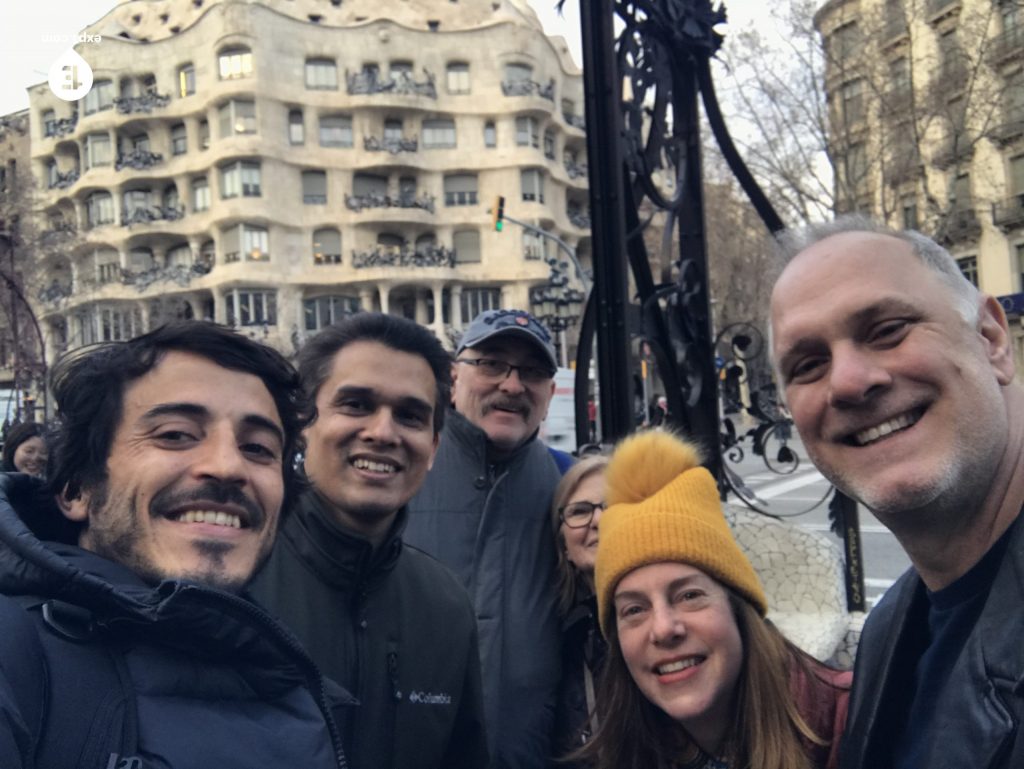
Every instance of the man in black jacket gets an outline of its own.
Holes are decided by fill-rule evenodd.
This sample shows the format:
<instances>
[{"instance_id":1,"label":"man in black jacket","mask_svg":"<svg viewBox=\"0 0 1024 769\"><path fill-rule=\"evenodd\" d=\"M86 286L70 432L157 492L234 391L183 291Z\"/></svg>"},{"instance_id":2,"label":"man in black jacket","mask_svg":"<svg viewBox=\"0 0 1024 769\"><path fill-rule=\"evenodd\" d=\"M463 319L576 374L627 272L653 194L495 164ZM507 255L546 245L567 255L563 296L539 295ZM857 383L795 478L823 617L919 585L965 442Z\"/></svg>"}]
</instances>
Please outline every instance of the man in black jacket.
<instances>
[{"instance_id":1,"label":"man in black jacket","mask_svg":"<svg viewBox=\"0 0 1024 769\"><path fill-rule=\"evenodd\" d=\"M406 538L446 564L472 595L479 627L487 730L494 769L534 769L550 759L560 666L561 645L555 572L556 548L549 512L553 494L561 475L550 451L537 436L554 392L555 353L550 332L528 312L511 310L489 310L475 317L460 340L454 365L453 411L448 414L435 465L417 496L412 500Z\"/></svg>"},{"instance_id":2,"label":"man in black jacket","mask_svg":"<svg viewBox=\"0 0 1024 769\"><path fill-rule=\"evenodd\" d=\"M304 469L310 485L284 528L269 562L254 584L254 594L295 631L324 672L352 691L361 704L348 710L344 731L351 764L356 769L481 769L488 764L483 724L478 645L473 610L466 592L441 563L402 542L406 503L419 488L433 460L450 390L450 359L434 336L416 323L388 315L365 312L323 331L305 345L299 356L300 375L317 412L305 433Z\"/></svg>"},{"instance_id":3,"label":"man in black jacket","mask_svg":"<svg viewBox=\"0 0 1024 769\"><path fill-rule=\"evenodd\" d=\"M37 480L18 474L0 476L0 756L5 769L70 766L146 769L277 769L283 766L334 768L347 766L331 711L349 697L326 683L296 639L266 613L238 593L270 551L292 475L292 460L304 413L296 371L274 351L213 323L189 322L164 327L131 341L106 345L58 363L52 385L58 408L58 431L52 444L49 493Z\"/></svg>"},{"instance_id":4,"label":"man in black jacket","mask_svg":"<svg viewBox=\"0 0 1024 769\"><path fill-rule=\"evenodd\" d=\"M870 614L859 644L849 716L840 756L843 769L1009 769L1024 766L1024 607L1024 530L1018 519L1024 500L1024 390L1014 382L1013 342L1002 307L994 297L982 294L962 275L955 260L941 246L916 232L893 232L858 216L794 234L784 241L792 258L774 287L772 298L773 357L793 420L814 463L838 487L873 511L905 547L913 565Z\"/></svg>"}]
</instances>

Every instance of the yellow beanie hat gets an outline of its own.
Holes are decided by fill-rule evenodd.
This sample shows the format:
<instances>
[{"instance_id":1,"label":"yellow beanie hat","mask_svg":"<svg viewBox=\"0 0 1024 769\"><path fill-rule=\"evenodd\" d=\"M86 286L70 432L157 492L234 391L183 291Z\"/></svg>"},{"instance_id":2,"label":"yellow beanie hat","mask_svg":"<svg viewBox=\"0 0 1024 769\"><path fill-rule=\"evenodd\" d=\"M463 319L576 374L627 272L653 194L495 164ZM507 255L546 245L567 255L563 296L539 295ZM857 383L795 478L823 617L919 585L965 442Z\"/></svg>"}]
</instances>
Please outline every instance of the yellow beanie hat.
<instances>
[{"instance_id":1,"label":"yellow beanie hat","mask_svg":"<svg viewBox=\"0 0 1024 769\"><path fill-rule=\"evenodd\" d=\"M698 450L671 433L658 430L637 433L623 440L613 453L605 474L608 505L600 520L595 579L600 626L605 637L614 618L612 606L615 587L626 574L644 565L663 562L682 562L697 568L737 592L754 606L763 617L767 610L767 601L757 574L736 543L723 514L717 487L712 475L701 466Z\"/></svg>"}]
</instances>

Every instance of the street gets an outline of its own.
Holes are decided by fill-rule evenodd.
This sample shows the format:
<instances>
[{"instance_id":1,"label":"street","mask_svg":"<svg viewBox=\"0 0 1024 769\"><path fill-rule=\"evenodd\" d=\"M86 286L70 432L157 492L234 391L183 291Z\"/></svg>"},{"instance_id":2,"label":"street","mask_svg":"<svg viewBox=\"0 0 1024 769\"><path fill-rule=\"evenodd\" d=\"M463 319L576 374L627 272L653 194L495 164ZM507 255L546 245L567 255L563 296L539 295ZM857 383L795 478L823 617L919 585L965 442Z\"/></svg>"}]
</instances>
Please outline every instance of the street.
<instances>
[{"instance_id":1,"label":"street","mask_svg":"<svg viewBox=\"0 0 1024 769\"><path fill-rule=\"evenodd\" d=\"M728 466L740 475L747 487L756 494L760 509L808 529L824 533L842 549L842 540L831 532L828 514L828 500L822 500L829 493L830 485L810 462L798 438L794 437L788 444L800 459L796 470L789 474L778 474L768 468L762 458L749 451L749 443L744 443L745 455L740 462L727 462ZM859 510L863 546L865 577L865 591L869 607L873 605L890 585L910 566L909 559L891 533L867 510L861 506ZM770 457L779 451L779 443L772 443L768 449ZM740 500L730 496L730 501L742 504Z\"/></svg>"}]
</instances>

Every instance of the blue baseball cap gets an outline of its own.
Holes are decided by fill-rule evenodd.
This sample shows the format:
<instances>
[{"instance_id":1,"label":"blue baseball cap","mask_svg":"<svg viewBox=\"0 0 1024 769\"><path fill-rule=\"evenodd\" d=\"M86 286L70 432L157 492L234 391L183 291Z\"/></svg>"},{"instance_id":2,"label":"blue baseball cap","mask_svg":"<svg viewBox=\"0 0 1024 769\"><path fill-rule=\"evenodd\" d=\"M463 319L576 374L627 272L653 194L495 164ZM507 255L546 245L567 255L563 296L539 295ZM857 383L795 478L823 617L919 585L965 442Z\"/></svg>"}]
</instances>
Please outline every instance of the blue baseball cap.
<instances>
[{"instance_id":1,"label":"blue baseball cap","mask_svg":"<svg viewBox=\"0 0 1024 769\"><path fill-rule=\"evenodd\" d=\"M558 364L551 334L544 325L528 312L521 310L488 310L477 315L465 330L456 352L458 354L468 348L472 348L491 338L501 335L514 335L522 338L531 343L542 353L544 358L550 365L553 371L557 369Z\"/></svg>"}]
</instances>

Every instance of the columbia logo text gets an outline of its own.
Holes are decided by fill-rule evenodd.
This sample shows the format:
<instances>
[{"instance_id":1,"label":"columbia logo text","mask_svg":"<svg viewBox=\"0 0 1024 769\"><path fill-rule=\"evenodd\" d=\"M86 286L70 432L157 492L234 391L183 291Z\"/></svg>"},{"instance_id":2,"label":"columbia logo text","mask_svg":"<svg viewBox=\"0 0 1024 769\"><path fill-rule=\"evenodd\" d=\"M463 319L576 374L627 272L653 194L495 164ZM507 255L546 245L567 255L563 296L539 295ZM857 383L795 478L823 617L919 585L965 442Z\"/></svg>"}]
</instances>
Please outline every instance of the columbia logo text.
<instances>
[{"instance_id":1,"label":"columbia logo text","mask_svg":"<svg viewBox=\"0 0 1024 769\"><path fill-rule=\"evenodd\" d=\"M441 705L447 705L451 704L451 695L444 693L433 693L413 691L409 696L409 702L416 704Z\"/></svg>"}]
</instances>

